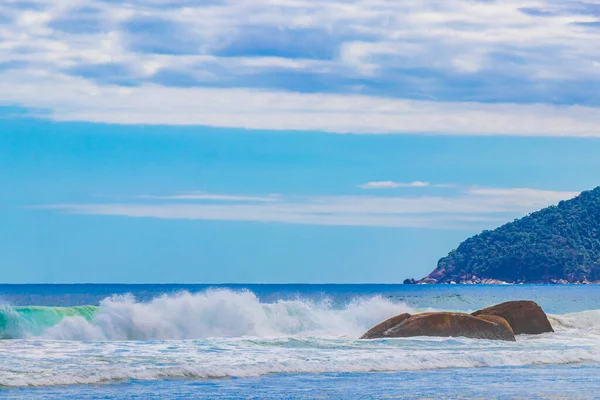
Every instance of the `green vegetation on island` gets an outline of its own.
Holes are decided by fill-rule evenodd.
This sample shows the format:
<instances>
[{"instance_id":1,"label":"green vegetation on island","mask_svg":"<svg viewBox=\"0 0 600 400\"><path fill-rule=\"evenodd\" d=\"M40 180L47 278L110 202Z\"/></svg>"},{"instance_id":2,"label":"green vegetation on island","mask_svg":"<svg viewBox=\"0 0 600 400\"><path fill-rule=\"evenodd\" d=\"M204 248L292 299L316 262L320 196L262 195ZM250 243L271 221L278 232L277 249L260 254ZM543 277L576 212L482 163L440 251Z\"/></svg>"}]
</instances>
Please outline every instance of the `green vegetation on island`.
<instances>
[{"instance_id":1,"label":"green vegetation on island","mask_svg":"<svg viewBox=\"0 0 600 400\"><path fill-rule=\"evenodd\" d=\"M575 283L600 282L600 187L584 192L575 198L541 210L490 231L485 231L466 240L439 261L436 269L419 282L426 283Z\"/></svg>"}]
</instances>

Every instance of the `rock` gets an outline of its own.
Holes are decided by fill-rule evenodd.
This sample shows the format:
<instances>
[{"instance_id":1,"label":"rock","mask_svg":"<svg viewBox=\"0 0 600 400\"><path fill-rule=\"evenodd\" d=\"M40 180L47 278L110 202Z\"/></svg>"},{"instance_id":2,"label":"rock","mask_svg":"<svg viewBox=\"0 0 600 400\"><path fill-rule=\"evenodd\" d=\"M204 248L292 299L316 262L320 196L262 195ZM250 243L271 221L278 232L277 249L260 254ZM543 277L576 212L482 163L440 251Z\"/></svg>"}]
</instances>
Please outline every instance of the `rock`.
<instances>
[{"instance_id":1,"label":"rock","mask_svg":"<svg viewBox=\"0 0 600 400\"><path fill-rule=\"evenodd\" d=\"M359 338L362 339L369 339L385 337L385 331L386 331L396 325L400 324L404 320L412 316L410 315L412 314L404 313L391 318L375 326L368 331Z\"/></svg>"},{"instance_id":2,"label":"rock","mask_svg":"<svg viewBox=\"0 0 600 400\"><path fill-rule=\"evenodd\" d=\"M500 280L496 279L492 279L486 278L488 279L482 279L481 282L483 284L507 284L507 282Z\"/></svg>"},{"instance_id":3,"label":"rock","mask_svg":"<svg viewBox=\"0 0 600 400\"><path fill-rule=\"evenodd\" d=\"M493 315L482 315L477 317L477 318L485 320L500 325L505 329L513 333L513 338L514 336L514 332L507 320L501 317Z\"/></svg>"},{"instance_id":4,"label":"rock","mask_svg":"<svg viewBox=\"0 0 600 400\"><path fill-rule=\"evenodd\" d=\"M423 279L417 282L420 284L434 284L438 283L437 279L427 277Z\"/></svg>"},{"instance_id":5,"label":"rock","mask_svg":"<svg viewBox=\"0 0 600 400\"><path fill-rule=\"evenodd\" d=\"M406 279L402 282L405 284L415 284L417 283L415 279L413 278L409 278L411 279Z\"/></svg>"},{"instance_id":6,"label":"rock","mask_svg":"<svg viewBox=\"0 0 600 400\"><path fill-rule=\"evenodd\" d=\"M515 341L514 334L508 322L497 316L487 315L481 318L463 313L437 312L413 315L403 314L388 320L376 326L363 335L360 339L425 336L448 337L462 337L482 339Z\"/></svg>"},{"instance_id":7,"label":"rock","mask_svg":"<svg viewBox=\"0 0 600 400\"><path fill-rule=\"evenodd\" d=\"M554 331L545 313L538 304L532 301L510 301L476 311L470 315L478 317L485 315L499 316L505 319L510 325L515 335L524 334L539 334L547 332L554 332Z\"/></svg>"}]
</instances>

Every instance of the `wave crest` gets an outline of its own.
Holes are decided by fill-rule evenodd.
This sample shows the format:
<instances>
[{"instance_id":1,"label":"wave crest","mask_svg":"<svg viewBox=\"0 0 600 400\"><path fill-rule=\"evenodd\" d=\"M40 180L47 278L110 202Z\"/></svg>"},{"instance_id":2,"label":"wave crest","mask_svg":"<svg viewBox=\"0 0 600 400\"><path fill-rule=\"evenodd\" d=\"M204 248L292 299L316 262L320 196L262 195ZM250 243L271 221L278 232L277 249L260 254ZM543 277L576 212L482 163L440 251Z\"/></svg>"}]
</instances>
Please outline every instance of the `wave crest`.
<instances>
[{"instance_id":1,"label":"wave crest","mask_svg":"<svg viewBox=\"0 0 600 400\"><path fill-rule=\"evenodd\" d=\"M26 310L33 307L3 307L0 311L0 321L3 317L13 322L0 327L1 336L14 338L37 337L64 340L164 340L197 339L216 337L318 335L329 336L357 336L372 326L389 317L403 312L414 312L403 303L395 303L380 297L354 300L342 308L335 308L329 301L317 302L302 300L280 300L274 303L261 303L254 293L248 291L210 290L200 293L183 292L173 295L165 295L146 303L138 302L130 295L110 297L102 301L98 307L89 306L79 307L37 307L37 312L28 316Z\"/></svg>"},{"instance_id":2,"label":"wave crest","mask_svg":"<svg viewBox=\"0 0 600 400\"><path fill-rule=\"evenodd\" d=\"M596 333L600 334L600 310L587 310L579 312L562 315L554 315L550 316L550 321L554 328L559 330L566 329L572 329L592 333Z\"/></svg>"},{"instance_id":3,"label":"wave crest","mask_svg":"<svg viewBox=\"0 0 600 400\"><path fill-rule=\"evenodd\" d=\"M131 295L115 296L104 299L98 306L54 307L13 307L0 304L0 338L38 338L62 340L170 340L201 339L213 337L288 337L292 336L357 337L376 324L392 316L405 312L413 313L420 311L412 309L405 304L391 301L382 297L358 298L344 305L335 307L330 301L315 301L300 299L279 301L272 303L261 303L257 296L249 291L234 291L227 289L217 289L196 293L182 292L170 295L164 295L149 302L139 302ZM570 314L549 316L557 332L575 332L600 335L600 310L592 310Z\"/></svg>"}]
</instances>

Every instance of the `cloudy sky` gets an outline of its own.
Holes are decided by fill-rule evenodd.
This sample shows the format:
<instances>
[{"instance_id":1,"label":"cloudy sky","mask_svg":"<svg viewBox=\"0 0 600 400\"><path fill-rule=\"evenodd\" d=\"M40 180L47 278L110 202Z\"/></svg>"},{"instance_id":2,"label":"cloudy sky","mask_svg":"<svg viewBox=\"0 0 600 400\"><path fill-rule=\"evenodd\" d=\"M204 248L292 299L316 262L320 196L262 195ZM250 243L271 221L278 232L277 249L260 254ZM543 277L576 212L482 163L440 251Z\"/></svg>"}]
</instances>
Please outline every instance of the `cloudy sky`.
<instances>
[{"instance_id":1,"label":"cloudy sky","mask_svg":"<svg viewBox=\"0 0 600 400\"><path fill-rule=\"evenodd\" d=\"M440 258L470 235L494 227L597 186L600 156L600 1L426 0L419 1L255 0L129 0L4 1L0 2L0 259L5 282L396 282L426 275Z\"/></svg>"}]
</instances>

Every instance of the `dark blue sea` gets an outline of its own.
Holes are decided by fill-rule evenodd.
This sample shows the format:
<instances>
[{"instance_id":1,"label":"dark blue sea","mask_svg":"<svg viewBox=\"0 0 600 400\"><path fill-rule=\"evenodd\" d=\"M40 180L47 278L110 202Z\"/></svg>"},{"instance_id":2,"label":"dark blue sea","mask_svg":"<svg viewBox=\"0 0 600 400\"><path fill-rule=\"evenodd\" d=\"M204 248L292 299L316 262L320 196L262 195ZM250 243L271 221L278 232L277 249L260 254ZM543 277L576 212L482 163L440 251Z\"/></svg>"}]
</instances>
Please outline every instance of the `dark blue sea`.
<instances>
[{"instance_id":1,"label":"dark blue sea","mask_svg":"<svg viewBox=\"0 0 600 400\"><path fill-rule=\"evenodd\" d=\"M490 399L591 399L600 397L600 285L186 285L105 285L0 285L0 398L17 399L191 399L253 399L276 398L292 399L467 398ZM555 332L541 335L519 335L515 343L459 338L405 338L361 341L356 339L370 327L398 313L432 310L471 311L508 300L533 299L548 313Z\"/></svg>"}]
</instances>

